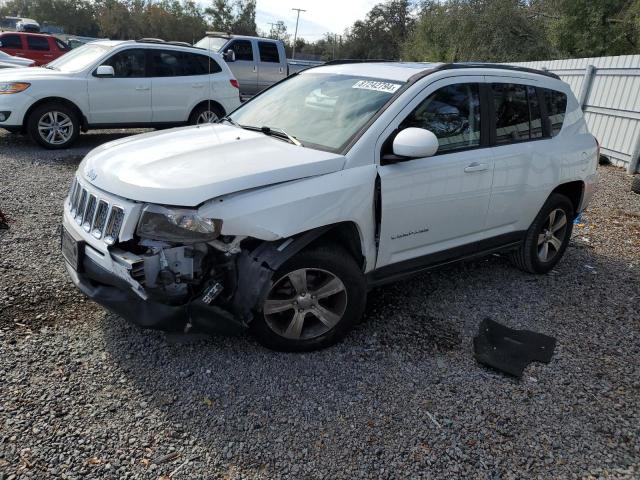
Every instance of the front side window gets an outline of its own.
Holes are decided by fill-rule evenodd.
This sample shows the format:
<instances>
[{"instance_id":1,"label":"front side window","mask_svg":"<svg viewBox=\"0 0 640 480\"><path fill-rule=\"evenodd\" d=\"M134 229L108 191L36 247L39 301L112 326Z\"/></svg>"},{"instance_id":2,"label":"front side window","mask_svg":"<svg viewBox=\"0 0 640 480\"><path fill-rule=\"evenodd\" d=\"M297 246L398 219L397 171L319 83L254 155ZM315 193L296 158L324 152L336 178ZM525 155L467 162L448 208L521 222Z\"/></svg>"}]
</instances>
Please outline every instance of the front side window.
<instances>
[{"instance_id":1,"label":"front side window","mask_svg":"<svg viewBox=\"0 0 640 480\"><path fill-rule=\"evenodd\" d=\"M544 89L543 94L546 110L551 126L551 135L556 136L562 128L565 116L567 104L567 95L561 92L552 90Z\"/></svg>"},{"instance_id":2,"label":"front side window","mask_svg":"<svg viewBox=\"0 0 640 480\"><path fill-rule=\"evenodd\" d=\"M41 51L49 51L49 42L47 38L43 37L36 37L28 36L27 41L28 49L32 50Z\"/></svg>"},{"instance_id":3,"label":"front side window","mask_svg":"<svg viewBox=\"0 0 640 480\"><path fill-rule=\"evenodd\" d=\"M415 127L429 130L435 134L439 141L438 153L475 147L480 145L480 129L481 123L479 85L470 83L445 86L430 95L401 123L400 128Z\"/></svg>"},{"instance_id":4,"label":"front side window","mask_svg":"<svg viewBox=\"0 0 640 480\"><path fill-rule=\"evenodd\" d=\"M259 49L260 59L261 62L280 63L278 49L276 44L271 42L258 42Z\"/></svg>"},{"instance_id":5,"label":"front side window","mask_svg":"<svg viewBox=\"0 0 640 480\"><path fill-rule=\"evenodd\" d=\"M18 49L23 49L21 39L19 35L4 35L0 37L1 48L5 48Z\"/></svg>"},{"instance_id":6,"label":"front side window","mask_svg":"<svg viewBox=\"0 0 640 480\"><path fill-rule=\"evenodd\" d=\"M233 50L235 54L235 60L246 61L252 61L254 60L251 41L245 40L236 40L231 44L229 48Z\"/></svg>"},{"instance_id":7,"label":"front side window","mask_svg":"<svg viewBox=\"0 0 640 480\"><path fill-rule=\"evenodd\" d=\"M337 152L342 151L367 123L393 96L402 86L401 82L383 79L365 78L357 76L326 73L315 73L311 71L291 77L244 104L229 116L238 124L256 129L263 127L282 129L306 146L328 151Z\"/></svg>"},{"instance_id":8,"label":"front side window","mask_svg":"<svg viewBox=\"0 0 640 480\"><path fill-rule=\"evenodd\" d=\"M146 76L146 70L145 66L146 62L146 58L145 51L141 49L129 49L118 53L109 58L104 64L112 66L114 68L115 78L138 78Z\"/></svg>"}]
</instances>

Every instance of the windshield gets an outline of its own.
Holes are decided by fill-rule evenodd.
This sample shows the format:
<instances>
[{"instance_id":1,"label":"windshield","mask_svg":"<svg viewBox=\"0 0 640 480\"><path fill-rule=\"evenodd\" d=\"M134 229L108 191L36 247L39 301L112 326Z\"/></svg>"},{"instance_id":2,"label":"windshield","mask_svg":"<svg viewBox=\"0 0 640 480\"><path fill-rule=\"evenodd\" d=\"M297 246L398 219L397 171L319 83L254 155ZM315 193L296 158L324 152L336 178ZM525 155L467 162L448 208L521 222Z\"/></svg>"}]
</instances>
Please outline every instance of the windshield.
<instances>
[{"instance_id":1,"label":"windshield","mask_svg":"<svg viewBox=\"0 0 640 480\"><path fill-rule=\"evenodd\" d=\"M229 38L215 37L205 37L195 44L194 46L215 51L213 52L218 52L222 46L228 42Z\"/></svg>"},{"instance_id":2,"label":"windshield","mask_svg":"<svg viewBox=\"0 0 640 480\"><path fill-rule=\"evenodd\" d=\"M389 100L402 84L399 82L344 75L306 72L277 85L242 106L229 117L242 126L261 128L266 127L283 130L306 146L337 152L343 150L351 139Z\"/></svg>"},{"instance_id":3,"label":"windshield","mask_svg":"<svg viewBox=\"0 0 640 480\"><path fill-rule=\"evenodd\" d=\"M73 50L48 64L47 66L63 72L73 73L81 71L91 66L106 53L115 47L104 45L88 44Z\"/></svg>"}]
</instances>

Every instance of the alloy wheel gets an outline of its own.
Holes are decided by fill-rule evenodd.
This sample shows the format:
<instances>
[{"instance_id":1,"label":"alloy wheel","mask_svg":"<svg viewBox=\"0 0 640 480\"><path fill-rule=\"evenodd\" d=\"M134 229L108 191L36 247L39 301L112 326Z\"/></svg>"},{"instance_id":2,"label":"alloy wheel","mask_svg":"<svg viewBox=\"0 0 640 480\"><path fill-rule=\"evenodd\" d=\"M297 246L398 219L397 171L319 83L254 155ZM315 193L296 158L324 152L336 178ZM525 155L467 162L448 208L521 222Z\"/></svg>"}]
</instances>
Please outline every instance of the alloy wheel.
<instances>
[{"instance_id":1,"label":"alloy wheel","mask_svg":"<svg viewBox=\"0 0 640 480\"><path fill-rule=\"evenodd\" d=\"M538 235L538 240L537 244L539 260L543 262L549 262L559 253L566 235L567 226L567 216L563 209L554 209L549 215L541 231Z\"/></svg>"},{"instance_id":2,"label":"alloy wheel","mask_svg":"<svg viewBox=\"0 0 640 480\"><path fill-rule=\"evenodd\" d=\"M60 145L69 141L72 137L74 133L74 128L72 119L65 113L58 111L49 111L42 116L38 122L38 131L42 139L51 145Z\"/></svg>"},{"instance_id":3,"label":"alloy wheel","mask_svg":"<svg viewBox=\"0 0 640 480\"><path fill-rule=\"evenodd\" d=\"M218 120L218 116L215 112L208 110L204 110L206 111L201 112L199 116L197 117L196 124L199 124L214 123Z\"/></svg>"},{"instance_id":4,"label":"alloy wheel","mask_svg":"<svg viewBox=\"0 0 640 480\"><path fill-rule=\"evenodd\" d=\"M277 334L286 338L298 340L306 340L318 337L326 333L336 326L342 318L347 306L347 292L344 283L334 274L326 270L314 268L303 268L288 273L274 283L263 306L263 313L267 326Z\"/></svg>"}]
</instances>

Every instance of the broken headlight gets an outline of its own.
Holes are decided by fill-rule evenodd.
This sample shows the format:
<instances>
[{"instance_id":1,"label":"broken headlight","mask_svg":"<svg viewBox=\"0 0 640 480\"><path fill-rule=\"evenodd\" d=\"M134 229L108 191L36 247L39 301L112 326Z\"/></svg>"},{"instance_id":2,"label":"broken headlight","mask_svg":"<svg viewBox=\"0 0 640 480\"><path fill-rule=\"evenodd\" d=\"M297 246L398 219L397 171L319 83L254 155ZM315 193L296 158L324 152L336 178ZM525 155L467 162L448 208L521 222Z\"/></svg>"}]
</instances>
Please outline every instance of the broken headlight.
<instances>
[{"instance_id":1,"label":"broken headlight","mask_svg":"<svg viewBox=\"0 0 640 480\"><path fill-rule=\"evenodd\" d=\"M205 242L213 240L219 236L223 221L216 219L210 219L199 216L196 210L182 209L170 209L154 205L150 205L144 208L137 227L137 235L144 238L177 243L188 243Z\"/></svg>"}]
</instances>

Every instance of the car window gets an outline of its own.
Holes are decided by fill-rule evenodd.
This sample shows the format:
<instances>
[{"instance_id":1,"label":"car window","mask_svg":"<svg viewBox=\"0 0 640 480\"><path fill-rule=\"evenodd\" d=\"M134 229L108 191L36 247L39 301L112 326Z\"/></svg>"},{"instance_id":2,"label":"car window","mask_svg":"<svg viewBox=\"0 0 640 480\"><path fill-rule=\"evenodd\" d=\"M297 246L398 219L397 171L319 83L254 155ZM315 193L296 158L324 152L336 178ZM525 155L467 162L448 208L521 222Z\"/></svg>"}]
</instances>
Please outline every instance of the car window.
<instances>
[{"instance_id":1,"label":"car window","mask_svg":"<svg viewBox=\"0 0 640 480\"><path fill-rule=\"evenodd\" d=\"M236 40L230 44L229 48L233 50L235 54L235 60L253 61L254 60L251 41L245 40Z\"/></svg>"},{"instance_id":2,"label":"car window","mask_svg":"<svg viewBox=\"0 0 640 480\"><path fill-rule=\"evenodd\" d=\"M56 44L59 49L65 51L72 49L65 43L58 39L55 39Z\"/></svg>"},{"instance_id":3,"label":"car window","mask_svg":"<svg viewBox=\"0 0 640 480\"><path fill-rule=\"evenodd\" d=\"M217 73L222 70L219 64L212 58L204 55L185 52L178 52L183 66L183 75L206 75L212 73Z\"/></svg>"},{"instance_id":4,"label":"car window","mask_svg":"<svg viewBox=\"0 0 640 480\"><path fill-rule=\"evenodd\" d=\"M546 111L551 125L551 135L556 136L562 128L565 116L567 104L567 97L564 93L544 88L543 93Z\"/></svg>"},{"instance_id":5,"label":"car window","mask_svg":"<svg viewBox=\"0 0 640 480\"><path fill-rule=\"evenodd\" d=\"M415 127L429 130L435 134L439 141L439 153L480 146L480 129L481 125L479 84L466 83L446 86L439 89L424 100L400 125L400 129Z\"/></svg>"},{"instance_id":6,"label":"car window","mask_svg":"<svg viewBox=\"0 0 640 480\"><path fill-rule=\"evenodd\" d=\"M265 62L280 63L279 54L278 49L276 44L271 42L258 42L260 58L260 62Z\"/></svg>"},{"instance_id":7,"label":"car window","mask_svg":"<svg viewBox=\"0 0 640 480\"><path fill-rule=\"evenodd\" d=\"M44 37L27 36L27 43L28 49L32 50L41 51L46 51L50 50L48 38Z\"/></svg>"},{"instance_id":8,"label":"car window","mask_svg":"<svg viewBox=\"0 0 640 480\"><path fill-rule=\"evenodd\" d=\"M527 89L524 85L508 84L492 84L493 98L494 102L496 125L496 145L512 143L530 139L530 125L529 108L527 96Z\"/></svg>"},{"instance_id":9,"label":"car window","mask_svg":"<svg viewBox=\"0 0 640 480\"><path fill-rule=\"evenodd\" d=\"M4 35L0 37L1 46L2 48L23 49L21 39L19 35Z\"/></svg>"},{"instance_id":10,"label":"car window","mask_svg":"<svg viewBox=\"0 0 640 480\"><path fill-rule=\"evenodd\" d=\"M115 78L138 78L146 76L146 67L145 69L146 60L145 51L142 49L129 49L115 54L103 63L105 65L109 65L114 68Z\"/></svg>"},{"instance_id":11,"label":"car window","mask_svg":"<svg viewBox=\"0 0 640 480\"><path fill-rule=\"evenodd\" d=\"M530 139L542 138L544 134L542 127L542 119L539 96L538 95L535 87L527 86L527 93L531 123L530 128Z\"/></svg>"}]
</instances>

